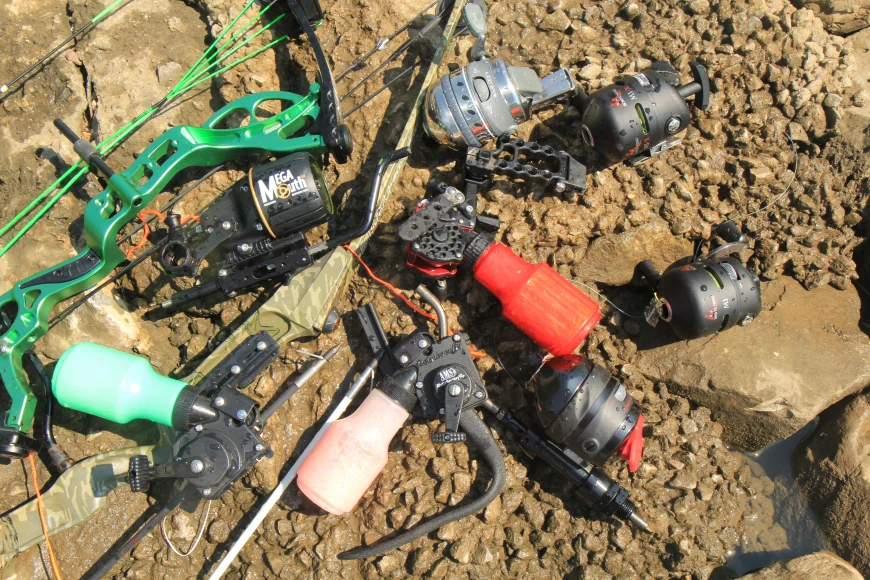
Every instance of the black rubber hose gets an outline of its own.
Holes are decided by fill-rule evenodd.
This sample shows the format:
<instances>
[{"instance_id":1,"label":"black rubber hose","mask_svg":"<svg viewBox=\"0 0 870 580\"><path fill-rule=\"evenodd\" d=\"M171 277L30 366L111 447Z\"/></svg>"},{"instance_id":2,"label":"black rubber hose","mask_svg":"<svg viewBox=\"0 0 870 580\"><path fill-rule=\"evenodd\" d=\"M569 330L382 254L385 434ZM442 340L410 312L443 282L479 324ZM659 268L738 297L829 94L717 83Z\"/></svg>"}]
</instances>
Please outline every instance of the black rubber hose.
<instances>
[{"instance_id":1,"label":"black rubber hose","mask_svg":"<svg viewBox=\"0 0 870 580\"><path fill-rule=\"evenodd\" d=\"M371 228L374 222L381 181L387 167L393 163L409 156L412 152L408 146L386 154L380 161L376 169L370 190L370 194L365 216L361 224L357 227L336 237L311 247L310 254L315 255L327 250L335 248L353 240L367 233Z\"/></svg>"},{"instance_id":2,"label":"black rubber hose","mask_svg":"<svg viewBox=\"0 0 870 580\"><path fill-rule=\"evenodd\" d=\"M493 477L487 490L482 496L467 504L449 509L386 541L369 546L356 548L338 555L339 560L353 560L374 557L388 552L427 534L449 523L481 511L501 493L506 480L504 458L488 427L473 410L465 410L460 417L460 426L481 453L485 462L492 469Z\"/></svg>"},{"instance_id":3,"label":"black rubber hose","mask_svg":"<svg viewBox=\"0 0 870 580\"><path fill-rule=\"evenodd\" d=\"M53 428L53 419L54 409L57 402L52 390L50 380L44 366L35 353L31 350L27 351L29 361L44 386L46 401L46 406L43 421L43 438L47 446L47 450L51 460L61 474L69 469L74 463L70 457L58 443L54 437Z\"/></svg>"}]
</instances>

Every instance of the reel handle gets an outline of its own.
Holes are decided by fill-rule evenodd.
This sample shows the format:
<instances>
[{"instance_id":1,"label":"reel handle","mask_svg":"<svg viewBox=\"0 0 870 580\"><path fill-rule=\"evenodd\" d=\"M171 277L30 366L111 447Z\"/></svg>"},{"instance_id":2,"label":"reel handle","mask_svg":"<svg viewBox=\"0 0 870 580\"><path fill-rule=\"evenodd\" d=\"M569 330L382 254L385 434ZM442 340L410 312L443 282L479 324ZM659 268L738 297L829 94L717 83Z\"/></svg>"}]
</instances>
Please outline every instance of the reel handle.
<instances>
[{"instance_id":1,"label":"reel handle","mask_svg":"<svg viewBox=\"0 0 870 580\"><path fill-rule=\"evenodd\" d=\"M651 260L646 260L637 265L637 273L656 291L661 280L661 275Z\"/></svg>"}]
</instances>

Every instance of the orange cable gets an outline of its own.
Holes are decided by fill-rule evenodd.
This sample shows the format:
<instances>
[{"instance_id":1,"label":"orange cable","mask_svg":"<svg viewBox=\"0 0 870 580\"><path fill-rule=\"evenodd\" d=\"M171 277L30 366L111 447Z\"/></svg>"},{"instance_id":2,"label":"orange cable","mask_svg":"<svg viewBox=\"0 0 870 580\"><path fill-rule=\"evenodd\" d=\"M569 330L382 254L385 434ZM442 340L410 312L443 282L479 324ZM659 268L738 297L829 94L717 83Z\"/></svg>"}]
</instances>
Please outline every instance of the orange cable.
<instances>
[{"instance_id":1,"label":"orange cable","mask_svg":"<svg viewBox=\"0 0 870 580\"><path fill-rule=\"evenodd\" d=\"M427 318L436 322L438 321L438 317L431 313L425 311L411 302L405 294L386 281L376 276L371 269L358 253L353 250L349 245L341 246L351 253L360 263L372 279L384 286L396 296L402 300L412 309L419 314ZM468 349L471 356L476 359L482 358L486 356L486 352L473 349L469 346ZM448 333L453 335L453 331L448 327Z\"/></svg>"},{"instance_id":2,"label":"orange cable","mask_svg":"<svg viewBox=\"0 0 870 580\"><path fill-rule=\"evenodd\" d=\"M57 580L63 580L60 571L49 536L48 527L44 510L44 506L38 480L37 469L33 453L28 455L32 471L32 474L37 501L38 510L46 544L48 549L51 567L54 574Z\"/></svg>"},{"instance_id":3,"label":"orange cable","mask_svg":"<svg viewBox=\"0 0 870 580\"><path fill-rule=\"evenodd\" d=\"M143 236L139 243L130 248L127 252L125 256L127 260L130 260L133 254L144 246L151 232L149 224L144 218L145 215L156 215L161 221L165 221L165 217L160 211L149 209L139 211L137 216L143 224Z\"/></svg>"}]
</instances>

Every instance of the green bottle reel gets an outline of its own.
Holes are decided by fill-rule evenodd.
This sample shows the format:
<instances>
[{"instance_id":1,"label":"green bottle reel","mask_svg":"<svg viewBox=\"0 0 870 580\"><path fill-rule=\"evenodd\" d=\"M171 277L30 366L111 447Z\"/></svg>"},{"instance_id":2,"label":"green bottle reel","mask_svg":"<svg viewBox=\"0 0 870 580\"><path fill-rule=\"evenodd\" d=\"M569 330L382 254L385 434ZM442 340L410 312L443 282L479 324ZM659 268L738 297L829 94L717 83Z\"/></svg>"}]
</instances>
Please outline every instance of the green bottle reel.
<instances>
[{"instance_id":1,"label":"green bottle reel","mask_svg":"<svg viewBox=\"0 0 870 580\"><path fill-rule=\"evenodd\" d=\"M146 359L89 342L84 342L73 346L63 353L56 365L51 382L51 386L56 398L62 406L118 423L124 424L136 419L146 419L171 427L179 427L173 420L176 404L184 391L193 391L185 382L159 375Z\"/></svg>"}]
</instances>

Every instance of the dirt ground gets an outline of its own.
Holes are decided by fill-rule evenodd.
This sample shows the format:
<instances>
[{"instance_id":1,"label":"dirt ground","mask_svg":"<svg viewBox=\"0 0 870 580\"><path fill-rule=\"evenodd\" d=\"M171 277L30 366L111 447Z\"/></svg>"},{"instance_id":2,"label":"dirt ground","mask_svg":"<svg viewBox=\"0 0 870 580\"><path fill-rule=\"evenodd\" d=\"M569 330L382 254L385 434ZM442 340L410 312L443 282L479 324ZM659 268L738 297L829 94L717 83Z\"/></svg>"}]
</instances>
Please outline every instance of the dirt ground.
<instances>
[{"instance_id":1,"label":"dirt ground","mask_svg":"<svg viewBox=\"0 0 870 580\"><path fill-rule=\"evenodd\" d=\"M660 215L676 236L692 240L709 238L712 224L758 209L784 189L795 161L785 130L795 141L802 169L789 194L768 213L741 220L754 252L748 263L767 280L790 275L809 288L827 284L843 289L852 281L867 183L857 178L866 161L836 142L837 103L851 98L849 45L782 0L640 1L549 0L537 3L505 0L488 3L489 49L493 56L546 73L567 66L587 92L603 86L620 73L640 71L656 59L667 59L689 80L688 60L697 58L710 69L714 93L709 111L698 113L681 146L640 167L608 166L582 144L578 110L569 104L542 111L520 128L520 136L568 150L592 162L588 191L579 196L546 195L534 202L527 185L500 181L482 195L481 210L501 218L501 239L530 262L556 262L562 275L573 278L591 239L641 226ZM754 472L722 439L723 429L707 410L630 370L643 322L605 307L605 315L580 352L617 374L642 406L651 431L640 470L631 476L623 462L612 460L606 470L626 488L653 530L648 534L601 518L583 505L570 487L544 465L525 457L511 437L495 430L506 456L508 480L502 495L481 514L461 520L386 556L360 562L339 562L335 554L403 528L485 489L489 476L478 468L476 449L462 445L434 447L428 436L439 424L409 423L392 443L389 464L354 512L346 517L321 515L293 486L242 553L227 578L362 578L420 576L431 578L730 578L725 559L742 552L786 553L799 532L773 509L778 483ZM0 221L6 221L55 178L58 167L74 158L50 123L56 116L95 140L106 135L166 92L167 61L187 69L242 2L234 0L132 2L0 104ZM252 389L265 402L307 358L304 353L343 344L342 352L271 421L265 435L276 452L213 505L203 539L188 559L174 555L154 532L112 571L115 578L187 578L205 574L230 544L232 530L275 484L284 465L301 452L333 396L370 358L352 316L335 333L288 347ZM179 288L148 261L121 281L111 297L129 313L109 322L98 303L60 325L37 348L48 364L83 336L147 356L158 371L183 377L228 333L226 329L255 303L256 296L243 296L218 305L199 305L157 323L140 320L145 305L165 298ZM124 168L149 141L174 124L198 125L224 103L252 92L281 89L304 93L316 70L304 42L292 42L244 64L150 124L110 158L112 166ZM462 276L451 285L445 305L451 325L469 333L473 343L489 355L477 362L493 400L530 418L525 392L513 380L521 357L537 347L502 318L494 298ZM413 154L364 256L377 275L410 294L420 280L406 267L396 230L433 178L459 185L458 153L418 135ZM330 165L324 172L337 199L355 224L377 157L396 143L409 109L406 83L398 83L349 119L356 149L348 165ZM0 46L0 76L7 78L102 8L96 0L30 3L13 1L0 10L0 37L20 39ZM338 71L425 6L427 1L325 0L326 19L317 34ZM3 292L20 278L54 264L84 246L81 211L100 185L94 177L66 196L0 264ZM52 539L66 577L79 577L149 503L147 497L120 490L112 493L108 510ZM74 459L157 438L153 426L137 422L123 427L63 410L58 417L58 438ZM361 273L337 306L343 314L372 301L393 338L426 323ZM0 510L11 509L34 494L21 464L0 468ZM210 180L184 201L181 213L192 213L248 170L240 164ZM3 569L4 578L47 578L46 550L33 547ZM178 512L167 519L168 536L183 549L195 538L203 508L195 515ZM630 315L640 313L649 296L639 288L597 286ZM388 80L429 47L423 41L400 63L386 68ZM462 65L472 42L462 38L449 59ZM350 74L339 86L346 92L372 67ZM808 42L822 50L810 67L805 63ZM378 89L378 78L345 106ZM43 486L53 474L41 468Z\"/></svg>"}]
</instances>

